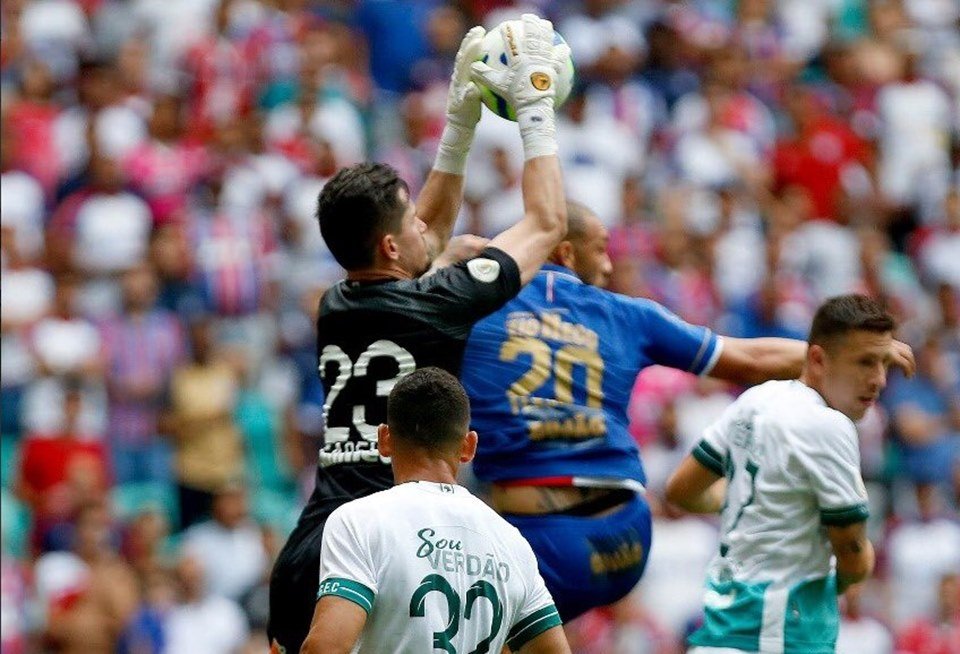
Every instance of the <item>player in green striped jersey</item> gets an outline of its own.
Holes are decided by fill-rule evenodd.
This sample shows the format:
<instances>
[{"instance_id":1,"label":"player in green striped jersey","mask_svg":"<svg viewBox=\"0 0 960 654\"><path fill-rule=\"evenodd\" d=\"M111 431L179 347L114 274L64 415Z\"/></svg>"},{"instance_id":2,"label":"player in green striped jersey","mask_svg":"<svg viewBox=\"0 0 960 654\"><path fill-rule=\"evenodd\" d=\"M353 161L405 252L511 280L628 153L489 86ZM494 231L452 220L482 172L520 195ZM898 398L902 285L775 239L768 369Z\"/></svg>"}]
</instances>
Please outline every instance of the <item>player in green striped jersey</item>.
<instances>
[{"instance_id":1,"label":"player in green striped jersey","mask_svg":"<svg viewBox=\"0 0 960 654\"><path fill-rule=\"evenodd\" d=\"M836 595L872 573L874 550L866 536L867 492L861 477L856 421L861 418L885 386L890 357L894 320L875 302L863 296L851 295L830 299L820 307L813 321L804 369L799 380L768 382L746 391L711 427L668 482L667 500L694 512L721 512L721 546L707 572L704 626L690 637L694 653L746 652L765 654L833 654L839 623Z\"/></svg>"}]
</instances>

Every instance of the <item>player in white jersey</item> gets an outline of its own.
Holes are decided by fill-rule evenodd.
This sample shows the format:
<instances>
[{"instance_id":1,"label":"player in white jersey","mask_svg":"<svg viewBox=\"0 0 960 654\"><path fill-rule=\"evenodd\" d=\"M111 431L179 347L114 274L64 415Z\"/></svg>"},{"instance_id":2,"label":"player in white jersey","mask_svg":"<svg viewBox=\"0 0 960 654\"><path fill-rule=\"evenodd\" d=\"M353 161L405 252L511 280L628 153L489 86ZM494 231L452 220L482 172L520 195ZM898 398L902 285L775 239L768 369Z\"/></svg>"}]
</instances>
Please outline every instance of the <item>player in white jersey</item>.
<instances>
[{"instance_id":1,"label":"player in white jersey","mask_svg":"<svg viewBox=\"0 0 960 654\"><path fill-rule=\"evenodd\" d=\"M668 482L666 499L690 511L722 513L721 547L708 568L703 626L690 637L694 653L757 652L764 654L833 654L839 623L836 595L872 573L875 553L864 529L868 515L867 494L861 475L857 433L853 421L860 419L885 386L894 321L876 302L863 296L849 295L826 300L814 317L803 371L799 380L768 382L747 391L713 424Z\"/></svg>"},{"instance_id":2,"label":"player in white jersey","mask_svg":"<svg viewBox=\"0 0 960 654\"><path fill-rule=\"evenodd\" d=\"M386 425L379 426L378 445L381 454L391 457L396 487L341 505L328 519L322 540L318 599L311 628L301 652L312 654L341 652L411 654L438 652L471 654L500 653L505 646L525 654L570 654L559 615L540 575L532 549L516 529L455 481L459 465L474 458L478 434L469 430L469 402L457 378L438 368L426 367L404 376L389 394Z\"/></svg>"}]
</instances>

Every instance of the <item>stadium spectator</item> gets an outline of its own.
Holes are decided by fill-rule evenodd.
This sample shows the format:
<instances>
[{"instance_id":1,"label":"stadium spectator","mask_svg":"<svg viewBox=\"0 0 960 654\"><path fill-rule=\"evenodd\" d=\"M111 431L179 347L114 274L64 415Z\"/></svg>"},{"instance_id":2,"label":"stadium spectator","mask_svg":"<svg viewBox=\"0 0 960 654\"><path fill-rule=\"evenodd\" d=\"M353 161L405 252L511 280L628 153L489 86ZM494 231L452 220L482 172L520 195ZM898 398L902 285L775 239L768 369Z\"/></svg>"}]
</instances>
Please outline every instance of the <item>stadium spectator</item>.
<instances>
[{"instance_id":1,"label":"stadium spectator","mask_svg":"<svg viewBox=\"0 0 960 654\"><path fill-rule=\"evenodd\" d=\"M92 502L103 499L112 482L111 468L107 450L99 439L84 433L80 418L82 406L81 386L79 380L69 379L64 383L63 420L62 429L53 432L28 434L22 444L15 488L19 497L32 511L33 525L31 539L32 548L35 553L62 548L66 544L64 530L75 517L78 509Z\"/></svg>"},{"instance_id":2,"label":"stadium spectator","mask_svg":"<svg viewBox=\"0 0 960 654\"><path fill-rule=\"evenodd\" d=\"M864 584L858 584L848 589L841 599L841 618L836 648L836 654L857 654L861 652L871 652L871 654L894 654L894 639L889 627L875 617L864 612L863 603Z\"/></svg>"},{"instance_id":3,"label":"stadium spectator","mask_svg":"<svg viewBox=\"0 0 960 654\"><path fill-rule=\"evenodd\" d=\"M190 327L191 359L173 371L170 383L167 428L173 437L176 478L178 488L180 527L185 529L209 515L215 491L230 482L239 479L243 473L244 455L241 438L233 419L238 389L235 370L217 351L213 324L209 316L195 317Z\"/></svg>"},{"instance_id":4,"label":"stadium spectator","mask_svg":"<svg viewBox=\"0 0 960 654\"><path fill-rule=\"evenodd\" d=\"M122 311L103 322L100 329L105 360L108 401L108 436L116 480L120 484L138 481L170 482L170 447L160 436L159 421L161 409L174 369L181 364L185 356L184 337L176 316L165 310L156 308L157 290L157 275L148 264L142 262L121 275Z\"/></svg>"},{"instance_id":5,"label":"stadium spectator","mask_svg":"<svg viewBox=\"0 0 960 654\"><path fill-rule=\"evenodd\" d=\"M260 528L248 518L247 491L241 484L227 484L214 493L210 519L191 526L182 535L181 547L185 555L197 561L205 572L206 587L210 593L237 601L264 577L269 562L265 551Z\"/></svg>"},{"instance_id":6,"label":"stadium spectator","mask_svg":"<svg viewBox=\"0 0 960 654\"><path fill-rule=\"evenodd\" d=\"M167 611L164 623L164 654L173 654L177 652L200 651L211 654L233 654L241 649L247 640L248 626L242 611L234 601L210 592L206 582L206 572L200 562L184 554L178 561L176 567L177 598L173 606Z\"/></svg>"},{"instance_id":7,"label":"stadium spectator","mask_svg":"<svg viewBox=\"0 0 960 654\"><path fill-rule=\"evenodd\" d=\"M937 585L937 605L934 611L907 625L897 636L897 654L948 654L960 650L960 573L954 571L943 574Z\"/></svg>"},{"instance_id":8,"label":"stadium spectator","mask_svg":"<svg viewBox=\"0 0 960 654\"><path fill-rule=\"evenodd\" d=\"M916 508L915 514L906 513L903 521L892 529L887 537L886 556L889 568L890 590L890 619L897 632L912 620L924 616L934 616L937 603L937 584L942 575L960 569L960 524L948 514L940 491L935 485L922 483L915 486Z\"/></svg>"},{"instance_id":9,"label":"stadium spectator","mask_svg":"<svg viewBox=\"0 0 960 654\"><path fill-rule=\"evenodd\" d=\"M46 608L48 612L44 635L60 652L71 653L107 654L114 651L121 633L136 609L138 598L137 581L129 565L118 557L112 542L112 520L106 505L96 501L81 508L76 519L76 531L71 555L76 562L75 585L65 584L67 577L56 580L61 589ZM56 556L63 553L45 554L45 557Z\"/></svg>"}]
</instances>

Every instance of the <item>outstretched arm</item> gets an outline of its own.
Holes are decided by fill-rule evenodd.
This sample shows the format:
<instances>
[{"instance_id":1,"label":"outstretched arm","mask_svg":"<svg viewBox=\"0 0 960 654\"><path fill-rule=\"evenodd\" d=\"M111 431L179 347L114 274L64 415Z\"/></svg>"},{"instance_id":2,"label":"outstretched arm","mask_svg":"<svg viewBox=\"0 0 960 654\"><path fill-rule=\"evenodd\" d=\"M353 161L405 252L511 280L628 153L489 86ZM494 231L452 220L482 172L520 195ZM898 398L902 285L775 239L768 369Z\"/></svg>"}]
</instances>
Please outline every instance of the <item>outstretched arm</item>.
<instances>
[{"instance_id":1,"label":"outstretched arm","mask_svg":"<svg viewBox=\"0 0 960 654\"><path fill-rule=\"evenodd\" d=\"M471 29L464 38L456 57L448 93L446 112L446 122L439 145L434 165L416 202L418 216L427 226L425 237L432 259L443 251L449 239L463 199L464 173L467 156L481 112L478 89L471 79L471 65L479 56L481 43L486 31L478 26Z\"/></svg>"},{"instance_id":2,"label":"outstretched arm","mask_svg":"<svg viewBox=\"0 0 960 654\"><path fill-rule=\"evenodd\" d=\"M721 354L709 376L743 385L753 385L773 379L794 379L800 377L807 350L807 343L803 341L783 338L755 338L747 339L723 337L723 346Z\"/></svg>"},{"instance_id":3,"label":"outstretched arm","mask_svg":"<svg viewBox=\"0 0 960 654\"><path fill-rule=\"evenodd\" d=\"M794 379L800 376L807 352L807 343L799 340L780 338L753 338L747 339L723 337L723 348L719 357L709 376L743 385L752 385L775 379ZM913 375L916 367L913 352L908 344L894 340L891 346L891 365L900 368L908 378Z\"/></svg>"}]
</instances>

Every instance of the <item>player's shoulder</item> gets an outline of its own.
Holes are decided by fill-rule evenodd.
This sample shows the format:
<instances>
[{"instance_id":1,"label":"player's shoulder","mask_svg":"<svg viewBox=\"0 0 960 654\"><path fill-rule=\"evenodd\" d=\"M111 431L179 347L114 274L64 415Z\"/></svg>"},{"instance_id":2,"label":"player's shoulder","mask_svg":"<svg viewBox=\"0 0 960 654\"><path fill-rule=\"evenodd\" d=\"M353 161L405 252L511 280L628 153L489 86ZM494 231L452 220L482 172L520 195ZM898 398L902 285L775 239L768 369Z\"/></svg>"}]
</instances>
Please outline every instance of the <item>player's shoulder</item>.
<instances>
[{"instance_id":1,"label":"player's shoulder","mask_svg":"<svg viewBox=\"0 0 960 654\"><path fill-rule=\"evenodd\" d=\"M828 406L819 393L799 380L767 382L751 389L759 403L763 404L763 412L768 420L777 423L786 431L797 436L803 442L817 442L826 438L835 438L838 433L856 440L856 430L852 421L844 414Z\"/></svg>"},{"instance_id":2,"label":"player's shoulder","mask_svg":"<svg viewBox=\"0 0 960 654\"><path fill-rule=\"evenodd\" d=\"M438 287L466 285L474 286L493 285L504 281L519 286L520 272L516 262L509 254L495 247L486 247L477 256L442 267L413 281L418 288L427 292Z\"/></svg>"},{"instance_id":3,"label":"player's shoulder","mask_svg":"<svg viewBox=\"0 0 960 654\"><path fill-rule=\"evenodd\" d=\"M395 486L366 496L349 501L336 508L330 515L327 524L340 522L354 524L361 520L363 524L374 524L373 518L379 515L388 514L396 503Z\"/></svg>"}]
</instances>

